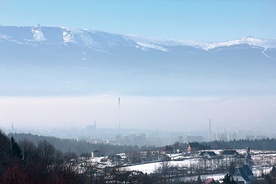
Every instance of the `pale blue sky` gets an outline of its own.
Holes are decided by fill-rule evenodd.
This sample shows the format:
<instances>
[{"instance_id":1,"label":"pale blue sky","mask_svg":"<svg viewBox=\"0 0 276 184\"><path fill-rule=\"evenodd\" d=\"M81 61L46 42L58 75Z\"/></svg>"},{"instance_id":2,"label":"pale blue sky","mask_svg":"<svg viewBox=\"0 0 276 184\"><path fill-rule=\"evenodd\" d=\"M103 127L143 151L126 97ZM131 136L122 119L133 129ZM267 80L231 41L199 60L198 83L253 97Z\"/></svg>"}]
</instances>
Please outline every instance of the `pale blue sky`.
<instances>
[{"instance_id":1,"label":"pale blue sky","mask_svg":"<svg viewBox=\"0 0 276 184\"><path fill-rule=\"evenodd\" d=\"M4 25L27 26L40 24L44 26L60 26L80 28L84 28L122 34L133 34L148 37L170 39L210 41L225 41L250 36L261 38L276 38L276 0L181 0L161 1L153 0L139 0L135 1L131 0L101 0L97 1L79 0L49 0L45 1L29 0L0 0L0 25Z\"/></svg>"}]
</instances>

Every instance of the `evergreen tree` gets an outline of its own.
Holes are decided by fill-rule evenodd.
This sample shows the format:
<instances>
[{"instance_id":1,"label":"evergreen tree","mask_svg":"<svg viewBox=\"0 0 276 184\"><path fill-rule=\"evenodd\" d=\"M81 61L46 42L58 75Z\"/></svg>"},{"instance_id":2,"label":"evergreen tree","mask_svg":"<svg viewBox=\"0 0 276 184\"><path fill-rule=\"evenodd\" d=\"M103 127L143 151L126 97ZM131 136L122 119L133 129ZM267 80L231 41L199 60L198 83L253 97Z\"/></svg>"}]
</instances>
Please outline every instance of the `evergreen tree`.
<instances>
[{"instance_id":1,"label":"evergreen tree","mask_svg":"<svg viewBox=\"0 0 276 184\"><path fill-rule=\"evenodd\" d=\"M236 168L235 162L233 160L232 162L231 160L230 165L228 169L229 175L232 176L234 175Z\"/></svg>"},{"instance_id":2,"label":"evergreen tree","mask_svg":"<svg viewBox=\"0 0 276 184\"><path fill-rule=\"evenodd\" d=\"M11 153L12 157L18 158L18 159L22 160L23 156L22 155L22 151L18 144L17 143L14 139L15 138L11 137Z\"/></svg>"},{"instance_id":3,"label":"evergreen tree","mask_svg":"<svg viewBox=\"0 0 276 184\"><path fill-rule=\"evenodd\" d=\"M203 184L203 182L200 175L198 175L197 179L196 184Z\"/></svg>"},{"instance_id":4,"label":"evergreen tree","mask_svg":"<svg viewBox=\"0 0 276 184\"><path fill-rule=\"evenodd\" d=\"M0 183L1 181L1 177L2 175L5 171L9 165L10 150L11 146L10 139L3 133L1 129L0 130Z\"/></svg>"}]
</instances>

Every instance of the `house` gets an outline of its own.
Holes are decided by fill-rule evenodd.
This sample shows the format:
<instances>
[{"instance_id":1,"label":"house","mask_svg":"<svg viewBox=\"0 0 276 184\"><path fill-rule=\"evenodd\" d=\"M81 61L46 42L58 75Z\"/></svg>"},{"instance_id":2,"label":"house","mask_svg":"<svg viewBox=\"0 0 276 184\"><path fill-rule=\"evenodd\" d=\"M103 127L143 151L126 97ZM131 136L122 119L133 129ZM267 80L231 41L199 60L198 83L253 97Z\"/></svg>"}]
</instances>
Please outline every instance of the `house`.
<instances>
[{"instance_id":1,"label":"house","mask_svg":"<svg viewBox=\"0 0 276 184\"><path fill-rule=\"evenodd\" d=\"M92 157L98 157L102 156L101 152L98 150L94 150L91 154Z\"/></svg>"},{"instance_id":2,"label":"house","mask_svg":"<svg viewBox=\"0 0 276 184\"><path fill-rule=\"evenodd\" d=\"M191 153L195 152L200 150L200 144L197 142L191 142L193 143L189 143L188 146L187 151Z\"/></svg>"},{"instance_id":3,"label":"house","mask_svg":"<svg viewBox=\"0 0 276 184\"><path fill-rule=\"evenodd\" d=\"M122 159L123 158L119 155L110 155L107 157L107 161L111 162L112 163L118 164L121 163Z\"/></svg>"},{"instance_id":4,"label":"house","mask_svg":"<svg viewBox=\"0 0 276 184\"><path fill-rule=\"evenodd\" d=\"M173 154L174 152L173 148L170 146L166 145L161 152L163 154Z\"/></svg>"},{"instance_id":5,"label":"house","mask_svg":"<svg viewBox=\"0 0 276 184\"><path fill-rule=\"evenodd\" d=\"M197 151L206 149L210 149L210 146L200 144L197 142L191 142L193 143L189 143L188 146L187 151L191 153L197 152Z\"/></svg>"},{"instance_id":6,"label":"house","mask_svg":"<svg viewBox=\"0 0 276 184\"><path fill-rule=\"evenodd\" d=\"M234 158L238 156L240 154L235 150L224 150L219 154L222 156L226 158Z\"/></svg>"},{"instance_id":7,"label":"house","mask_svg":"<svg viewBox=\"0 0 276 184\"><path fill-rule=\"evenodd\" d=\"M206 158L213 159L211 158L216 158L217 156L217 154L213 151L204 151L200 152L199 156Z\"/></svg>"},{"instance_id":8,"label":"house","mask_svg":"<svg viewBox=\"0 0 276 184\"><path fill-rule=\"evenodd\" d=\"M236 172L233 176L234 181L238 183L247 184L251 184L254 176L252 171L248 165L244 165L239 168L238 168Z\"/></svg>"}]
</instances>

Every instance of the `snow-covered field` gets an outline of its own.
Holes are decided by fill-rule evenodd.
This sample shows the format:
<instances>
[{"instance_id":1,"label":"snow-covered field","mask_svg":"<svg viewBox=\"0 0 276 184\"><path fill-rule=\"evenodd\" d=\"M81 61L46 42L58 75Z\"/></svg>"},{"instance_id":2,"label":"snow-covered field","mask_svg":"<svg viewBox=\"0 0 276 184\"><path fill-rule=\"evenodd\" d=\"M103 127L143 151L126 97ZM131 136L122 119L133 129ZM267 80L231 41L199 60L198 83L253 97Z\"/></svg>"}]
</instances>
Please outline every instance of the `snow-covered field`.
<instances>
[{"instance_id":1,"label":"snow-covered field","mask_svg":"<svg viewBox=\"0 0 276 184\"><path fill-rule=\"evenodd\" d=\"M251 152L254 165L253 166L253 171L254 175L259 176L263 173L268 173L271 169L274 164L276 164L276 152L274 151L268 151L252 150ZM184 156L180 157L179 154L172 154L168 155L172 158L181 158L185 160L175 161L177 160L168 161L169 166L188 167L195 166L199 164L199 158L195 158L185 157ZM158 168L162 166L162 162L153 162L155 163L150 163L135 165L125 167L125 169L130 170L134 170L141 171L145 173L152 173ZM240 154L245 155L246 151L244 150L237 150ZM222 150L214 150L217 154ZM221 177L221 174L218 176Z\"/></svg>"},{"instance_id":2,"label":"snow-covered field","mask_svg":"<svg viewBox=\"0 0 276 184\"><path fill-rule=\"evenodd\" d=\"M153 163L149 163L136 165L130 166L125 167L125 169L130 170L134 170L141 171L145 173L152 173L157 169L162 166L162 163L164 162L155 162ZM168 161L167 163L171 166L186 167L190 167L192 165L196 165L198 163L198 159L196 158L192 159L188 159L179 161Z\"/></svg>"},{"instance_id":3,"label":"snow-covered field","mask_svg":"<svg viewBox=\"0 0 276 184\"><path fill-rule=\"evenodd\" d=\"M166 154L173 160L169 161L166 161L166 165L169 166L187 169L192 168L201 169L204 167L211 168L215 169L221 167L221 163L225 169L225 167L229 166L230 160L224 158L214 159L202 159L198 154L192 155L187 156L181 153L176 154ZM252 150L251 154L253 161L253 172L255 176L259 176L263 173L268 173L272 168L272 166L276 164L276 151L266 151ZM88 166L92 166L96 168L101 170L107 167L115 167L116 163L106 159L106 157L93 157L87 160L82 157L78 159L76 169L81 173L85 171ZM155 172L159 167L160 169L165 162L157 161L155 162L146 163L134 165L129 165L121 167L122 170L140 171L144 173L150 174ZM219 174L213 174L201 175L202 179L210 178L214 178L215 180L219 180L223 178L226 173ZM242 165L245 160L246 150L236 150L241 156L235 160L241 163ZM189 177L185 177L185 181L187 179L189 180L196 179L197 176L191 176ZM221 150L212 150L217 154L219 154ZM122 156L125 157L124 153Z\"/></svg>"}]
</instances>

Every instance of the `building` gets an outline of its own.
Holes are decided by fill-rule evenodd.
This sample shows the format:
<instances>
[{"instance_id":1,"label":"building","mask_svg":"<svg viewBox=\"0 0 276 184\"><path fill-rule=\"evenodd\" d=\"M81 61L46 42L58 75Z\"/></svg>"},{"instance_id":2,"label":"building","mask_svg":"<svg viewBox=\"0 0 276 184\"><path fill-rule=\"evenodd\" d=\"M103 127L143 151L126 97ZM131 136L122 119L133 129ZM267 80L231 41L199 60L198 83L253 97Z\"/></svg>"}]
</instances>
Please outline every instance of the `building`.
<instances>
[{"instance_id":1,"label":"building","mask_svg":"<svg viewBox=\"0 0 276 184\"><path fill-rule=\"evenodd\" d=\"M102 156L101 152L98 150L94 150L91 154L92 157L98 157Z\"/></svg>"},{"instance_id":2,"label":"building","mask_svg":"<svg viewBox=\"0 0 276 184\"><path fill-rule=\"evenodd\" d=\"M248 165L244 165L239 168L238 168L236 172L233 176L233 180L237 183L247 184L251 184L254 177L254 176L252 171Z\"/></svg>"},{"instance_id":3,"label":"building","mask_svg":"<svg viewBox=\"0 0 276 184\"><path fill-rule=\"evenodd\" d=\"M224 150L219 154L222 156L226 158L234 158L238 156L240 154L235 150Z\"/></svg>"},{"instance_id":4,"label":"building","mask_svg":"<svg viewBox=\"0 0 276 184\"><path fill-rule=\"evenodd\" d=\"M202 157L212 159L217 157L217 154L213 151L202 151L202 153L201 151L199 155Z\"/></svg>"},{"instance_id":5,"label":"building","mask_svg":"<svg viewBox=\"0 0 276 184\"><path fill-rule=\"evenodd\" d=\"M123 158L119 155L110 155L107 157L107 161L113 163L117 164L121 163L122 159Z\"/></svg>"},{"instance_id":6,"label":"building","mask_svg":"<svg viewBox=\"0 0 276 184\"><path fill-rule=\"evenodd\" d=\"M200 144L197 142L191 142L193 143L189 143L188 146L187 151L191 153L194 153L200 150L210 149L210 146Z\"/></svg>"},{"instance_id":7,"label":"building","mask_svg":"<svg viewBox=\"0 0 276 184\"><path fill-rule=\"evenodd\" d=\"M220 134L215 134L215 140L224 141L228 141L227 134L225 133L218 133Z\"/></svg>"},{"instance_id":8,"label":"building","mask_svg":"<svg viewBox=\"0 0 276 184\"><path fill-rule=\"evenodd\" d=\"M166 145L161 152L163 154L173 154L174 152L173 148L170 146Z\"/></svg>"}]
</instances>

